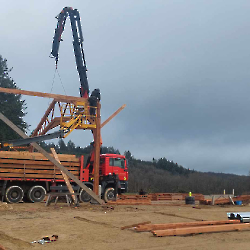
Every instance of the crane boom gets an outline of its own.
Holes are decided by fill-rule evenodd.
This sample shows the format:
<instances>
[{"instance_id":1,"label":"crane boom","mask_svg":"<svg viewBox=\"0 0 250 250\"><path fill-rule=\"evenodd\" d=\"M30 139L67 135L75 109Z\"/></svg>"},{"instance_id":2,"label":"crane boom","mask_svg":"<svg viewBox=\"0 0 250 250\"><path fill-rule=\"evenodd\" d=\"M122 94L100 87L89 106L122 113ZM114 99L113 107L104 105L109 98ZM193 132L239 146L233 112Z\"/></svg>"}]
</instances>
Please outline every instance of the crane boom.
<instances>
[{"instance_id":1,"label":"crane boom","mask_svg":"<svg viewBox=\"0 0 250 250\"><path fill-rule=\"evenodd\" d=\"M65 7L59 14L56 18L58 19L57 27L56 27L54 36L53 41L51 54L54 59L55 57L56 65L57 66L59 55L59 50L60 42L62 41L61 37L64 30L67 17L69 16L71 22L71 26L73 38L73 45L76 63L77 69L79 75L80 81L80 96L85 98L89 98L89 88L87 76L87 70L83 47L83 37L81 25L80 20L80 15L77 9L73 9L72 7Z\"/></svg>"}]
</instances>

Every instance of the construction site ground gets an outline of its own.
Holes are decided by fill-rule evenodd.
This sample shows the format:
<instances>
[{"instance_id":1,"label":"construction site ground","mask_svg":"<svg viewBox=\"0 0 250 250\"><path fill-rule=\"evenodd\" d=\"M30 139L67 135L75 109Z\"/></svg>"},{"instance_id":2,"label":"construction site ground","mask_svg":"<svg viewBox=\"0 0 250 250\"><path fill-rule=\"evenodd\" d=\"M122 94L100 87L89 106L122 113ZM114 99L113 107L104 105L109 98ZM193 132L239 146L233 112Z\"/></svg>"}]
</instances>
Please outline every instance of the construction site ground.
<instances>
[{"instance_id":1,"label":"construction site ground","mask_svg":"<svg viewBox=\"0 0 250 250\"><path fill-rule=\"evenodd\" d=\"M57 250L70 249L78 250L85 249L109 249L109 250L151 249L249 249L250 239L250 230L242 231L211 233L186 236L154 237L151 232L136 233L133 228L121 230L122 226L148 221L155 223L164 223L185 222L205 220L227 220L227 212L250 211L250 205L237 206L229 205L219 206L199 205L185 205L182 200L178 204L168 203L168 205L159 204L149 205L106 205L102 206L81 203L80 207L68 207L66 203L57 203L57 205L52 204L46 208L44 203L38 203L34 204L30 203L8 204L0 202L0 245L4 246L6 250L35 249L59 249ZM43 244L35 243L31 244L30 242L39 240L44 236L58 235L58 241Z\"/></svg>"}]
</instances>

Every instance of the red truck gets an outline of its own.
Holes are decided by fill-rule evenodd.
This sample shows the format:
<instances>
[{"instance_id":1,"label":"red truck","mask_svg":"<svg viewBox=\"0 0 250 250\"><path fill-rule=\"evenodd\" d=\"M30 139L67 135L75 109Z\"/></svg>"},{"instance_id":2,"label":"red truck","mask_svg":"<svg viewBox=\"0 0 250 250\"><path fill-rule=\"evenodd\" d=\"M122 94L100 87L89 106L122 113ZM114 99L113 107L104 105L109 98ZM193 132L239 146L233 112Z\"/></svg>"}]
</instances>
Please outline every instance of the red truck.
<instances>
[{"instance_id":1,"label":"red truck","mask_svg":"<svg viewBox=\"0 0 250 250\"><path fill-rule=\"evenodd\" d=\"M5 151L0 151L0 189L2 200L12 203L17 203L23 200L23 198L27 199L32 202L40 202L44 200L46 193L53 189L57 191L59 187L65 186L63 177L59 169L58 169L40 153L32 153L24 151L19 152ZM100 157L100 173L99 184L100 190L99 194L106 202L114 199L116 194L127 192L128 182L128 170L125 156L116 154L102 154ZM90 160L86 167L84 167L84 156L77 157L74 155L58 154L60 162L83 183L91 189L93 189L93 168ZM90 196L85 191L80 189L76 183L72 182L72 185L74 189L79 191L79 197L82 202L87 202L91 200Z\"/></svg>"}]
</instances>

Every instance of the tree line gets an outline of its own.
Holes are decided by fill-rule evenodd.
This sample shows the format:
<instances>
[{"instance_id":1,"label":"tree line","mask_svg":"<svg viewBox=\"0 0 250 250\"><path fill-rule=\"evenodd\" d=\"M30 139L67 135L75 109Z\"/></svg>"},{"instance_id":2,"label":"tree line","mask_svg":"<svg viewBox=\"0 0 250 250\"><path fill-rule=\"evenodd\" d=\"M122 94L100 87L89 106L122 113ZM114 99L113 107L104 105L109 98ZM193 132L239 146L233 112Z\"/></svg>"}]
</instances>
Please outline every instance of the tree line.
<instances>
[{"instance_id":1,"label":"tree line","mask_svg":"<svg viewBox=\"0 0 250 250\"><path fill-rule=\"evenodd\" d=\"M47 143L43 141L39 143L40 146L44 148L47 152L50 152L50 148L55 148L56 152L59 154L72 154L77 156L84 155L89 155L91 152L93 147L91 142L88 146L87 146L83 148L79 146L76 146L75 143L70 140L66 143L65 142L63 139L59 139L57 144L53 143ZM111 146L107 147L108 146L101 146L100 153L101 154L108 154L106 153L115 154L120 154L119 150L115 149Z\"/></svg>"},{"instance_id":2,"label":"tree line","mask_svg":"<svg viewBox=\"0 0 250 250\"><path fill-rule=\"evenodd\" d=\"M227 194L232 194L232 190L234 189L236 195L245 194L250 193L250 176L241 176L233 174L229 174L208 172L202 172L186 169L176 163L167 161L164 157L158 160L146 161L136 159L130 156L132 155L128 151L124 153L128 156L129 176L129 192L138 192L141 188L148 193L159 193L163 192L172 193L187 193L189 192L207 194L223 194L223 190L225 189Z\"/></svg>"}]
</instances>

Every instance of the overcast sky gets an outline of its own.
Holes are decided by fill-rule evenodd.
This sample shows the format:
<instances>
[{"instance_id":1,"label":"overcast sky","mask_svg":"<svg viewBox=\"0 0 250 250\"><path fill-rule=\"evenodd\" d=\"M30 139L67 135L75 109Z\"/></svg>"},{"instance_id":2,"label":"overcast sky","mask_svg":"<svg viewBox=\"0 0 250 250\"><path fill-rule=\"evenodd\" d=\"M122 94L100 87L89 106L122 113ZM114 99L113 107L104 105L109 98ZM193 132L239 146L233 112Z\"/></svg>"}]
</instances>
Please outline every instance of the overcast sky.
<instances>
[{"instance_id":1,"label":"overcast sky","mask_svg":"<svg viewBox=\"0 0 250 250\"><path fill-rule=\"evenodd\" d=\"M87 63L90 90L100 88L102 96L102 109L101 113L103 121L124 103L128 105L121 113L102 129L103 144L119 149L122 154L127 149L137 158L145 160L164 157L188 168L203 171L210 171L241 174L247 175L250 169L250 31L250 0L149 0L63 1L2 1L0 19L0 54L8 60L8 66L13 68L11 75L21 89L52 93L63 94L79 96L79 81L73 52L71 28L68 19L60 48L58 70L63 83L63 88L57 75L52 89L52 84L55 67L54 60L49 58L54 32L57 22L55 17L66 5L79 9L83 30L85 55ZM33 130L37 125L48 106L51 100L43 98L23 96L27 104L27 115L25 119ZM91 131L74 131L68 138L81 147L88 145L92 139Z\"/></svg>"}]
</instances>

